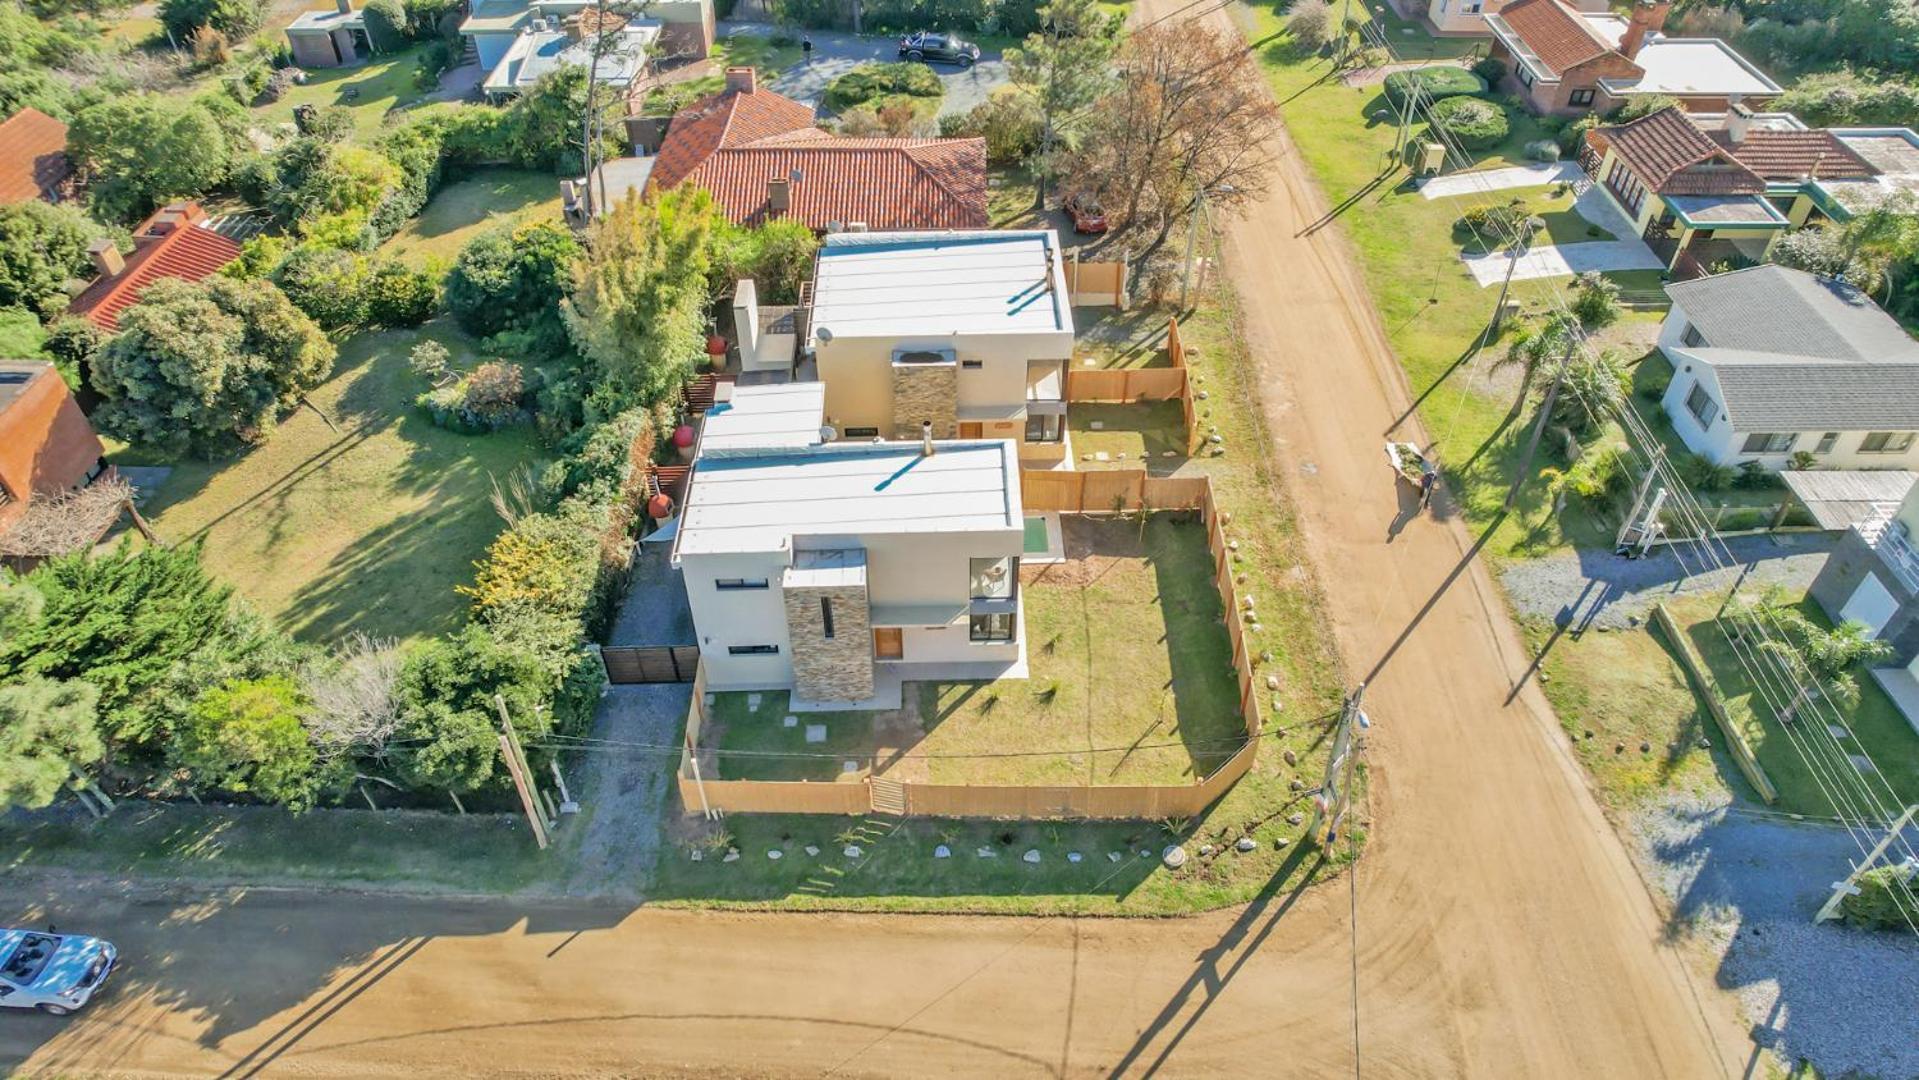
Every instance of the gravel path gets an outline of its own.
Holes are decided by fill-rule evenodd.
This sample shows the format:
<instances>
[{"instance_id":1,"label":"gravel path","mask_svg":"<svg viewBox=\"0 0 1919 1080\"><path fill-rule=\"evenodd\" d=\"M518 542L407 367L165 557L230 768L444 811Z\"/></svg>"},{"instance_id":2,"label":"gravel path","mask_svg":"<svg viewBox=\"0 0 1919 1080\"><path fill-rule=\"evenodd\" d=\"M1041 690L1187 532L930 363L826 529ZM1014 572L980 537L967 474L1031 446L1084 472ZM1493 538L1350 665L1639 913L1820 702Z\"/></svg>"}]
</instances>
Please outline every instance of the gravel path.
<instances>
[{"instance_id":1,"label":"gravel path","mask_svg":"<svg viewBox=\"0 0 1919 1080\"><path fill-rule=\"evenodd\" d=\"M581 778L576 796L583 802L584 830L568 889L569 894L584 896L632 896L649 880L658 856L660 815L665 812L677 756L667 753L611 749L588 752L573 771ZM649 746L675 746L690 703L690 683L611 686L603 696L593 735L600 739Z\"/></svg>"},{"instance_id":2,"label":"gravel path","mask_svg":"<svg viewBox=\"0 0 1919 1080\"><path fill-rule=\"evenodd\" d=\"M1699 569L1690 554L1683 562L1671 547L1660 548L1652 557L1632 561L1603 550L1579 549L1515 563L1502 571L1501 580L1520 614L1582 629L1589 627L1623 628L1647 617L1653 604L1679 596L1727 589L1744 569L1748 585L1775 583L1800 590L1809 585L1832 549L1833 541L1821 534L1788 534L1776 538L1764 536L1738 537L1724 542L1741 568L1687 576L1688 571Z\"/></svg>"},{"instance_id":3,"label":"gravel path","mask_svg":"<svg viewBox=\"0 0 1919 1080\"><path fill-rule=\"evenodd\" d=\"M671 566L669 543L641 543L632 571L631 583L619 614L607 636L606 644L617 646L691 645L697 641L680 572Z\"/></svg>"},{"instance_id":4,"label":"gravel path","mask_svg":"<svg viewBox=\"0 0 1919 1080\"><path fill-rule=\"evenodd\" d=\"M1809 1059L1827 1076L1919 1077L1919 1038L1915 1038L1914 1007L1919 1001L1919 940L1906 933L1856 931L1835 923L1813 926L1810 918L1829 893L1829 883L1844 875L1857 850L1842 828L1796 823L1690 799L1640 813L1630 821L1636 853L1652 884L1671 900L1679 918L1721 957L1716 980L1742 1000L1756 1038L1788 1060Z\"/></svg>"}]
</instances>

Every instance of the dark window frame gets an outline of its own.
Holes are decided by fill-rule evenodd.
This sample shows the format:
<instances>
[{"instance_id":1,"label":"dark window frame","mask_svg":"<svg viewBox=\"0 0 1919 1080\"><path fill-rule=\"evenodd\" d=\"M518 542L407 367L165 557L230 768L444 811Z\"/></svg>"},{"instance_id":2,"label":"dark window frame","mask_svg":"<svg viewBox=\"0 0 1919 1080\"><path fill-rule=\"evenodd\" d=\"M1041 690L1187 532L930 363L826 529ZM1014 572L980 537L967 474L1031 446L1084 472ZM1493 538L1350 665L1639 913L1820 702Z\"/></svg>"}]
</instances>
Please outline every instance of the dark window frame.
<instances>
[{"instance_id":1,"label":"dark window frame","mask_svg":"<svg viewBox=\"0 0 1919 1080\"><path fill-rule=\"evenodd\" d=\"M1717 417L1718 405L1709 392L1705 391L1702 384L1695 380L1684 401L1685 409L1704 430L1708 430ZM1695 403L1695 398L1699 398L1699 403ZM1702 411L1701 404L1705 406Z\"/></svg>"},{"instance_id":2,"label":"dark window frame","mask_svg":"<svg viewBox=\"0 0 1919 1080\"><path fill-rule=\"evenodd\" d=\"M823 632L823 639L830 640L835 639L835 623L832 605L832 599L828 597L821 597L819 601Z\"/></svg>"},{"instance_id":3,"label":"dark window frame","mask_svg":"<svg viewBox=\"0 0 1919 1080\"><path fill-rule=\"evenodd\" d=\"M969 614L969 641L976 643L991 643L1000 644L1014 642L1017 632L1017 618L1014 612L987 612ZM1003 634L996 628L1003 625Z\"/></svg>"},{"instance_id":4,"label":"dark window frame","mask_svg":"<svg viewBox=\"0 0 1919 1080\"><path fill-rule=\"evenodd\" d=\"M716 591L761 591L770 588L770 580L766 578L722 578L714 580L714 587Z\"/></svg>"},{"instance_id":5,"label":"dark window frame","mask_svg":"<svg viewBox=\"0 0 1919 1080\"><path fill-rule=\"evenodd\" d=\"M1593 104L1596 94L1595 89L1591 88L1574 89L1569 96L1568 104L1574 106L1584 106Z\"/></svg>"},{"instance_id":6,"label":"dark window frame","mask_svg":"<svg viewBox=\"0 0 1919 1080\"><path fill-rule=\"evenodd\" d=\"M859 426L861 427L847 427L843 429L843 438L877 438L880 434L879 428L873 427Z\"/></svg>"},{"instance_id":7,"label":"dark window frame","mask_svg":"<svg viewBox=\"0 0 1919 1080\"><path fill-rule=\"evenodd\" d=\"M1778 454L1790 452L1797 440L1796 433L1782 433L1756 432L1746 434L1741 452L1751 454Z\"/></svg>"},{"instance_id":8,"label":"dark window frame","mask_svg":"<svg viewBox=\"0 0 1919 1080\"><path fill-rule=\"evenodd\" d=\"M1859 453L1888 454L1904 453L1911 448L1915 440L1915 432L1886 431L1870 432L1863 437L1859 449Z\"/></svg>"},{"instance_id":9,"label":"dark window frame","mask_svg":"<svg viewBox=\"0 0 1919 1080\"><path fill-rule=\"evenodd\" d=\"M777 655L780 651L780 647L776 645L733 645L728 647L728 654L734 656L759 655Z\"/></svg>"},{"instance_id":10,"label":"dark window frame","mask_svg":"<svg viewBox=\"0 0 1919 1080\"><path fill-rule=\"evenodd\" d=\"M1833 451L1840 436L1840 432L1825 432L1821 436L1813 451L1816 454L1825 454Z\"/></svg>"}]
</instances>

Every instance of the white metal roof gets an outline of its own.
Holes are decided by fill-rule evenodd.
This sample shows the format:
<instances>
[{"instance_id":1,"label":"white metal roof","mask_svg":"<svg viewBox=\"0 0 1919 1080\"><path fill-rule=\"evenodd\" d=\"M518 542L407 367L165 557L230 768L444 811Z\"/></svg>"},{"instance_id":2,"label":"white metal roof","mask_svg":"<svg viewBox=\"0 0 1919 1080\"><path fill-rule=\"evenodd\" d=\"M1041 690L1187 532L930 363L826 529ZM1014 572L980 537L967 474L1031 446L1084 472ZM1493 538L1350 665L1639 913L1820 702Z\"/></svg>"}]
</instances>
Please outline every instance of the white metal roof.
<instances>
[{"instance_id":1,"label":"white metal roof","mask_svg":"<svg viewBox=\"0 0 1919 1080\"><path fill-rule=\"evenodd\" d=\"M679 555L778 551L790 546L795 536L855 537L871 534L976 532L1019 528L1022 521L1016 448L1012 441L968 441L938 442L934 455L923 456L918 441L869 444L828 444L759 454L700 458L680 520Z\"/></svg>"},{"instance_id":2,"label":"white metal roof","mask_svg":"<svg viewBox=\"0 0 1919 1080\"><path fill-rule=\"evenodd\" d=\"M1053 230L965 231L831 234L825 238L818 257L811 325L818 341L826 334L836 337L939 337L970 334L1072 332L1073 326L1060 245Z\"/></svg>"},{"instance_id":3,"label":"white metal roof","mask_svg":"<svg viewBox=\"0 0 1919 1080\"><path fill-rule=\"evenodd\" d=\"M1629 93L1685 95L1755 94L1766 95L1781 93L1781 88L1722 40L1711 38L1672 38L1652 36L1632 59L1646 73L1638 79L1602 79L1608 90L1617 88Z\"/></svg>"},{"instance_id":4,"label":"white metal roof","mask_svg":"<svg viewBox=\"0 0 1919 1080\"><path fill-rule=\"evenodd\" d=\"M699 449L702 456L725 455L746 451L809 446L820 442L823 423L824 384L818 381L733 387L730 400L715 403L705 414L700 433Z\"/></svg>"}]
</instances>

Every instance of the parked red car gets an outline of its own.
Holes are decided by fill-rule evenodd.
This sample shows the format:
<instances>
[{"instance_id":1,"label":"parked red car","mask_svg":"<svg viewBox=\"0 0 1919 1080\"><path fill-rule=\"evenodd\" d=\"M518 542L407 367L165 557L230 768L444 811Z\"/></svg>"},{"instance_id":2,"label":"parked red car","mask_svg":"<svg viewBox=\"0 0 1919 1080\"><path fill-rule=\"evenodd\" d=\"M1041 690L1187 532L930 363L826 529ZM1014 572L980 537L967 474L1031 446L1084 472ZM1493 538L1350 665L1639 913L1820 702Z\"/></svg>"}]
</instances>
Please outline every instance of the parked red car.
<instances>
[{"instance_id":1,"label":"parked red car","mask_svg":"<svg viewBox=\"0 0 1919 1080\"><path fill-rule=\"evenodd\" d=\"M1065 199L1064 208L1071 217L1075 233L1084 234L1102 234L1108 230L1108 224L1102 208L1095 198L1081 193L1074 193Z\"/></svg>"}]
</instances>

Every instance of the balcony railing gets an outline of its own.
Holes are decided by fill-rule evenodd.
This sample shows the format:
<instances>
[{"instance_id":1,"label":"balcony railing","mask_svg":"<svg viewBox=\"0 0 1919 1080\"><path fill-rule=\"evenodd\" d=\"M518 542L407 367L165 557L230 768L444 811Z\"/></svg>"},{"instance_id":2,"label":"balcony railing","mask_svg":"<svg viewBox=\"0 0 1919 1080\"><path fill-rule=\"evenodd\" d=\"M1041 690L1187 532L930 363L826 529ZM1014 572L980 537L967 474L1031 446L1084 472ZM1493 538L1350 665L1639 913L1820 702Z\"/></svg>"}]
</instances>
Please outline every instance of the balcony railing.
<instances>
[{"instance_id":1,"label":"balcony railing","mask_svg":"<svg viewBox=\"0 0 1919 1080\"><path fill-rule=\"evenodd\" d=\"M1919 553L1888 511L1882 516L1856 524L1854 528L1909 591L1919 592Z\"/></svg>"}]
</instances>

